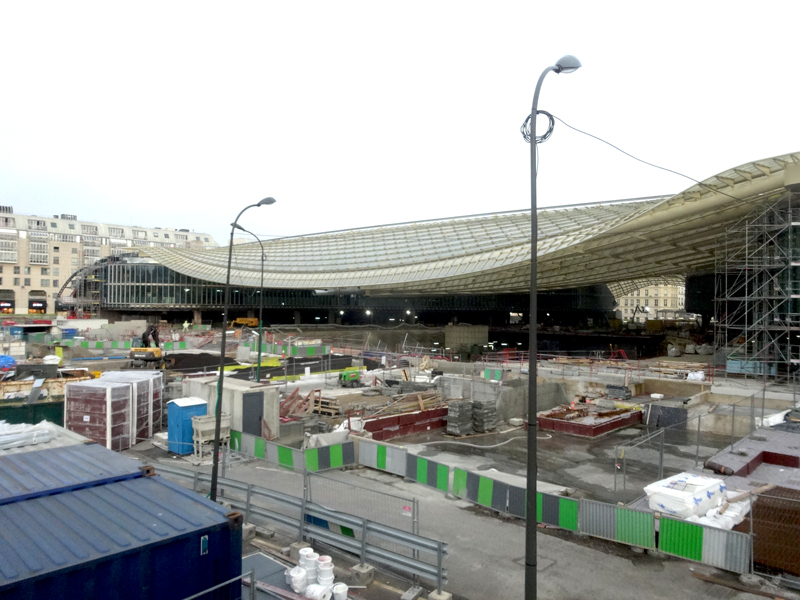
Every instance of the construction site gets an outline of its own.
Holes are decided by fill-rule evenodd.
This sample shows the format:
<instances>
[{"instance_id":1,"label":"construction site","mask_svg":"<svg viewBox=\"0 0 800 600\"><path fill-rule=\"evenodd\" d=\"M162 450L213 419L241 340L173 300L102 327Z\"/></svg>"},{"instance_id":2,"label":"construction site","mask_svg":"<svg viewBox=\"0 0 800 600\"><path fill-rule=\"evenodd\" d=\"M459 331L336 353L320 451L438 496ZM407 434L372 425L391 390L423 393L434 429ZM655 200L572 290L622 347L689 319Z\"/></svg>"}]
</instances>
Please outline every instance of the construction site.
<instances>
[{"instance_id":1,"label":"construction site","mask_svg":"<svg viewBox=\"0 0 800 600\"><path fill-rule=\"evenodd\" d=\"M33 598L79 589L83 598L108 598L110 579L122 598L466 599L518 597L523 584L525 526L533 519L540 534L538 570L543 597L660 598L697 598L799 597L800 569L796 543L800 521L800 415L796 375L800 352L796 285L800 159L788 155L737 167L673 197L559 210L540 215L538 345L528 348L531 316L525 313L530 215L512 214L390 227L391 247L384 231L324 234L327 261L344 245L370 247L370 259L352 258L348 272L307 251L321 236L274 240L269 274L254 244L239 246L235 269L225 272L218 249L174 251L153 247L136 256L95 264L74 279L71 307L54 317L3 325L0 402L0 597ZM700 316L625 322L613 305L614 296L684 277L688 312ZM528 444L536 436L536 498L528 502ZM748 200L734 206L711 186L726 185ZM420 240L440 235L452 242L432 250ZM379 257L404 256L408 264L380 264ZM636 245L635 267L619 258ZM576 566L591 568L593 577L574 577ZM535 411L530 410L530 388L536 391Z\"/></svg>"}]
</instances>

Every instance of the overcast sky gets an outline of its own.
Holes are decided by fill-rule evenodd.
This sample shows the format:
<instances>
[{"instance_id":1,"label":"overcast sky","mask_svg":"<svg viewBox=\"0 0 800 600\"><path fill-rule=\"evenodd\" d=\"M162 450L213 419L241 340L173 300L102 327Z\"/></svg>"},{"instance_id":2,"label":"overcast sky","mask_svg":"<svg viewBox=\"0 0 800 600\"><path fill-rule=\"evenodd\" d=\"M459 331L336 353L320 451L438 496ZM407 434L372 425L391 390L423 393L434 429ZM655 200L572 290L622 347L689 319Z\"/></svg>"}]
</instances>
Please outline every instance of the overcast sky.
<instances>
[{"instance_id":1,"label":"overcast sky","mask_svg":"<svg viewBox=\"0 0 800 600\"><path fill-rule=\"evenodd\" d=\"M186 228L209 233L224 244L238 210L269 195L279 203L247 212L242 223L257 234L276 236L524 208L530 204L529 146L519 136L540 72L564 54L575 54L585 66L574 74L547 76L539 107L646 160L701 179L746 162L800 150L800 120L798 112L797 36L800 2L657 2L345 2L5 2L0 5L0 52L2 83L0 98L0 202L18 212L48 216L73 212L81 219L133 225ZM549 206L677 193L692 182L648 167L558 123L550 140L540 147L539 205Z\"/></svg>"}]
</instances>

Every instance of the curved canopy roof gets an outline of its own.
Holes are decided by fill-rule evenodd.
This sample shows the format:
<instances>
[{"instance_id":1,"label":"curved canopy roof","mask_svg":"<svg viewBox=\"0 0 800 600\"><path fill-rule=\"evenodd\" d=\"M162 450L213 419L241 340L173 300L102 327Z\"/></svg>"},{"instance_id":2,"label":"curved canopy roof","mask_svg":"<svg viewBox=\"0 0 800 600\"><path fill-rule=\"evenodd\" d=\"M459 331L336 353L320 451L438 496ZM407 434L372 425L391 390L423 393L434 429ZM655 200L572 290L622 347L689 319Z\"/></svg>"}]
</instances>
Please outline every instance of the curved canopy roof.
<instances>
[{"instance_id":1,"label":"curved canopy roof","mask_svg":"<svg viewBox=\"0 0 800 600\"><path fill-rule=\"evenodd\" d=\"M540 210L538 214L538 285L543 290L607 283L618 291L636 288L649 281L673 281L690 273L714 269L714 239L760 203L778 201L785 195L784 172L788 164L800 168L800 152L752 162L727 170L672 196ZM308 289L377 294L456 294L528 292L530 285L530 210L360 229L264 241L266 260L264 286L269 288ZM225 283L228 247L205 250L150 248L142 251L156 261L182 274L217 283ZM234 246L231 276L233 285L258 287L261 279L261 248L256 242Z\"/></svg>"}]
</instances>

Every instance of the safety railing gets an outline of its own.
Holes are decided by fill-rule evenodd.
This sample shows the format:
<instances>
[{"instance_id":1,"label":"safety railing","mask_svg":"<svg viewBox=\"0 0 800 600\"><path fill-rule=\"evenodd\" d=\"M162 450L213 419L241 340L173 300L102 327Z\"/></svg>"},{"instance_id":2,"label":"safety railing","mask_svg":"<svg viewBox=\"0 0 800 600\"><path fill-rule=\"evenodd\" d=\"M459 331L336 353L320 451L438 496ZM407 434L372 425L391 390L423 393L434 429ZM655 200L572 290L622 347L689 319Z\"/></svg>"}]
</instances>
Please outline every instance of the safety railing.
<instances>
[{"instance_id":1,"label":"safety railing","mask_svg":"<svg viewBox=\"0 0 800 600\"><path fill-rule=\"evenodd\" d=\"M353 515L331 509L312 502L305 497L300 498L251 484L226 478L218 478L218 486L226 491L225 501L243 513L245 522L250 522L254 516L295 533L299 539L312 538L356 555L362 564L368 561L435 581L439 592L447 581L447 571L442 564L447 553L447 544L409 532L384 525ZM157 464L156 472L191 484L192 489L196 492L202 492L211 479L211 475L161 464ZM403 555L381 546L382 542L401 545L411 551L412 556ZM270 507L257 503L256 498L268 501ZM278 506L284 508L284 513L274 509ZM238 492L235 496L230 494L231 490Z\"/></svg>"}]
</instances>

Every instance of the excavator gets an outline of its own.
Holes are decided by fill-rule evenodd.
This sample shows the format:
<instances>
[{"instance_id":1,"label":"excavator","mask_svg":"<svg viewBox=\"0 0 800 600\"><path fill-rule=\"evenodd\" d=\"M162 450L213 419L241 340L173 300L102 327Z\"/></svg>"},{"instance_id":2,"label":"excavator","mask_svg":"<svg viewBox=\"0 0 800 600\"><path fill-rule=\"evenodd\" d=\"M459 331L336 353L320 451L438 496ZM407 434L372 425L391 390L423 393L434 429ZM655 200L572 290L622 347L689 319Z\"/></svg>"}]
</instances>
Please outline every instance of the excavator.
<instances>
[{"instance_id":1,"label":"excavator","mask_svg":"<svg viewBox=\"0 0 800 600\"><path fill-rule=\"evenodd\" d=\"M160 344L157 327L151 324L141 336L141 347L132 347L129 356L132 361L131 366L135 368L141 368L164 369L169 362L160 348ZM151 348L151 339L153 345Z\"/></svg>"}]
</instances>

